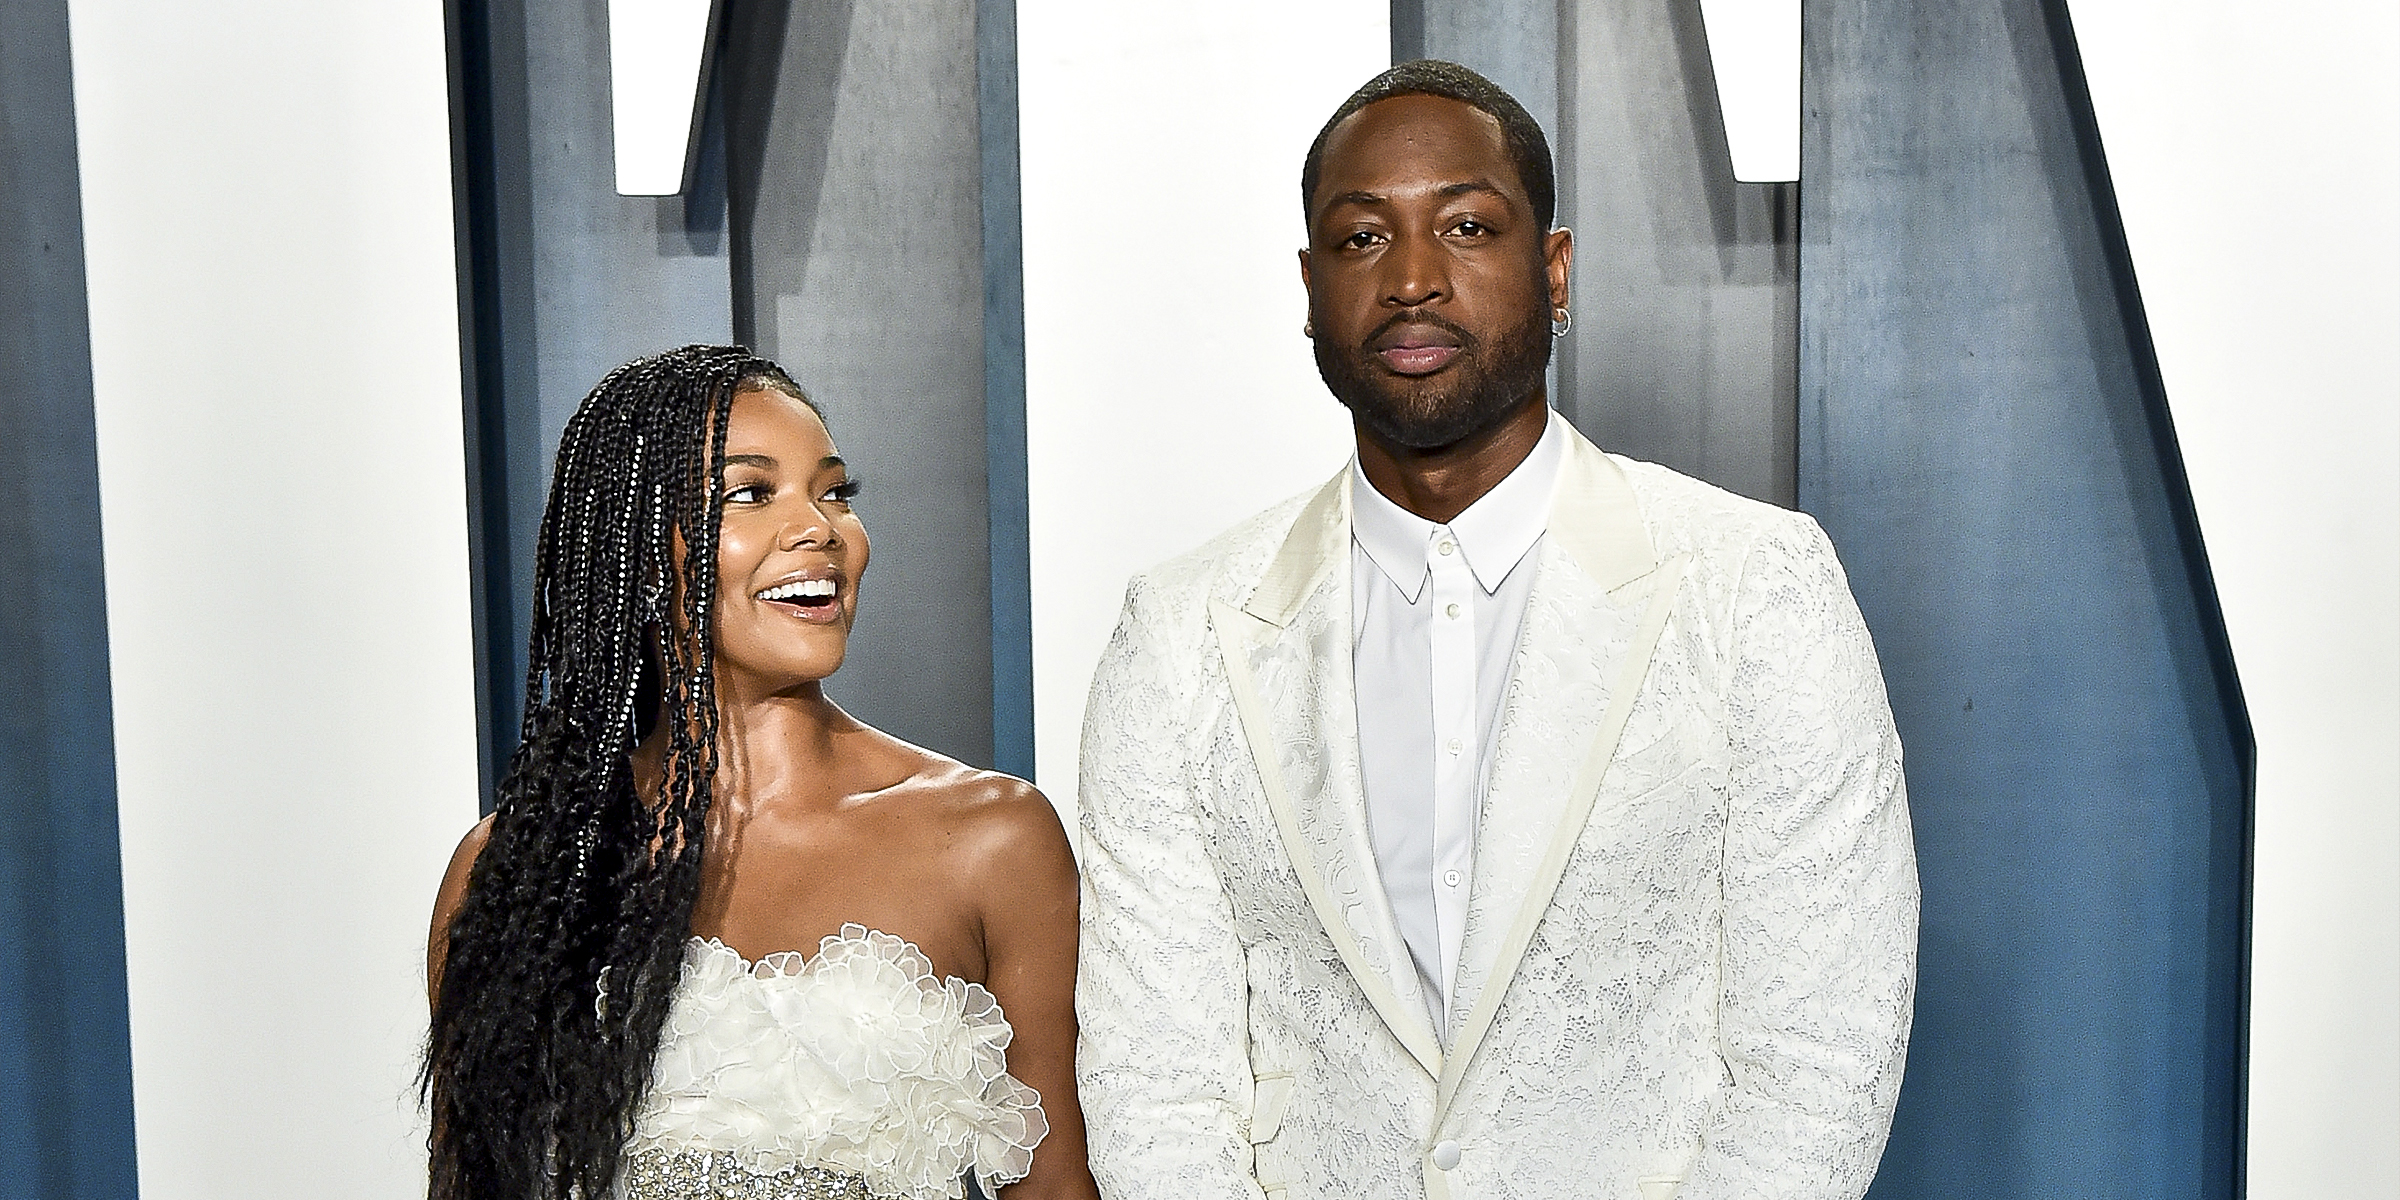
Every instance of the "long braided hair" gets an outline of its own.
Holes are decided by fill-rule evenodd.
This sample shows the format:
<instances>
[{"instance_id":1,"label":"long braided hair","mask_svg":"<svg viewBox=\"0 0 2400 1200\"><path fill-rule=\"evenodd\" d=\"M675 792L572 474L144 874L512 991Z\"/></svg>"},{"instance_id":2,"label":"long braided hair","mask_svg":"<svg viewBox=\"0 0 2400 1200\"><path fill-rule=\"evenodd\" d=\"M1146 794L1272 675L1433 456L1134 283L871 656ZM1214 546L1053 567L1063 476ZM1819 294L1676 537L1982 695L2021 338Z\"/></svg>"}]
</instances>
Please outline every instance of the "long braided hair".
<instances>
[{"instance_id":1,"label":"long braided hair","mask_svg":"<svg viewBox=\"0 0 2400 1200\"><path fill-rule=\"evenodd\" d=\"M739 348L691 345L614 369L588 395L564 431L538 541L522 739L498 785L492 826L450 930L421 1081L432 1116L432 1200L594 1200L606 1194L651 1072L699 885L704 824L718 757L712 650L725 438L734 394L763 387L807 399L778 366ZM637 795L629 751L656 721L664 730L665 755L655 796Z\"/></svg>"}]
</instances>

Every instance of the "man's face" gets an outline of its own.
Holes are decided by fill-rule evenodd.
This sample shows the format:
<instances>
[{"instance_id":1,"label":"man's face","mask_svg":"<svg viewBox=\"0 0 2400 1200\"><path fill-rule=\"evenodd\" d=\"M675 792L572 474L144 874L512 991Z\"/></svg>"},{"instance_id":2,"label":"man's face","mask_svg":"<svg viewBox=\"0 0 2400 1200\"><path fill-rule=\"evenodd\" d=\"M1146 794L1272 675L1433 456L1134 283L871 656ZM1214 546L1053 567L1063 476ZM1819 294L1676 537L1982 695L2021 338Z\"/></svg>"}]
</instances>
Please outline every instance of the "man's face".
<instances>
[{"instance_id":1,"label":"man's face","mask_svg":"<svg viewBox=\"0 0 2400 1200\"><path fill-rule=\"evenodd\" d=\"M1498 120L1462 102L1433 96L1400 96L1376 102L1345 119L1326 140L1302 264L1318 365L1328 388L1375 437L1395 447L1420 450L1444 447L1491 428L1541 390L1549 353L1551 308L1565 303L1570 241L1565 231L1543 231L1510 158Z\"/></svg>"}]
</instances>

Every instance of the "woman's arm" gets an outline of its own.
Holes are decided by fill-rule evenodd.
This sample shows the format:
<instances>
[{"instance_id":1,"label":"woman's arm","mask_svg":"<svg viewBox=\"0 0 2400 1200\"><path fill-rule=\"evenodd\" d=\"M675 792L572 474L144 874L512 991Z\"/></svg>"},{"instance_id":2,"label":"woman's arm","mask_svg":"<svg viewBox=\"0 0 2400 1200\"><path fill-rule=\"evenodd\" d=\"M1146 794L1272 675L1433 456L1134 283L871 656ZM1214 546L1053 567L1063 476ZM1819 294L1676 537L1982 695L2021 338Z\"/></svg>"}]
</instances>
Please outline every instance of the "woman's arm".
<instances>
[{"instance_id":1,"label":"woman's arm","mask_svg":"<svg viewBox=\"0 0 2400 1200\"><path fill-rule=\"evenodd\" d=\"M1074 1060L1077 1029L1073 1006L1078 922L1078 874L1064 831L1050 803L1029 784L1007 778L1004 793L990 802L971 851L967 883L980 915L987 969L986 986L1000 1003L1015 1035L1005 1054L1009 1073L1038 1092L1050 1131L1036 1149L1029 1176L1004 1190L1005 1200L1096 1200L1098 1192L1087 1167L1084 1125L1076 1090Z\"/></svg>"}]
</instances>

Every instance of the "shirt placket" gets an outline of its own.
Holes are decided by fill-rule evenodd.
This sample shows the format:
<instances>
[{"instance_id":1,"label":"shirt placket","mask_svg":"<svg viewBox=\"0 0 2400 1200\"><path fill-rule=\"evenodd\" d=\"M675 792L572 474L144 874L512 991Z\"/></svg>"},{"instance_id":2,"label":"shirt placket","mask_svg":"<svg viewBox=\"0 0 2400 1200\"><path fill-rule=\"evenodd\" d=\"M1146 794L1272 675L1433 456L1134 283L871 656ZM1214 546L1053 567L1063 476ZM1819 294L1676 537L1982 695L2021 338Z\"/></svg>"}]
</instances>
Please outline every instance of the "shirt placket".
<instances>
[{"instance_id":1,"label":"shirt placket","mask_svg":"<svg viewBox=\"0 0 2400 1200\"><path fill-rule=\"evenodd\" d=\"M1434 725L1434 777L1432 888L1441 952L1444 1000L1454 983L1461 950L1473 849L1476 781L1480 755L1476 689L1476 610L1479 588L1451 529L1437 525L1429 539L1431 664Z\"/></svg>"}]
</instances>

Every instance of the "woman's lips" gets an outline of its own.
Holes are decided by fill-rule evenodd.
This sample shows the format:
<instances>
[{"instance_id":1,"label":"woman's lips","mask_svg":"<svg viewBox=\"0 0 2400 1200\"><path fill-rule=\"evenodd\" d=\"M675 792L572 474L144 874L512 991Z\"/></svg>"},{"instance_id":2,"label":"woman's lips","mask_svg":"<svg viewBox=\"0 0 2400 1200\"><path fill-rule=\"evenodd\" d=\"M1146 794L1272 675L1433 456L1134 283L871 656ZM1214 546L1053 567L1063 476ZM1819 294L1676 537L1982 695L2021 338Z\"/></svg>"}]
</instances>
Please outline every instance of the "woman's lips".
<instances>
[{"instance_id":1,"label":"woman's lips","mask_svg":"<svg viewBox=\"0 0 2400 1200\"><path fill-rule=\"evenodd\" d=\"M843 607L838 594L830 600L814 604L805 604L794 601L770 600L765 603L783 610L803 621L827 625L838 623L841 619Z\"/></svg>"},{"instance_id":2,"label":"woman's lips","mask_svg":"<svg viewBox=\"0 0 2400 1200\"><path fill-rule=\"evenodd\" d=\"M1420 375L1432 373L1447 365L1459 352L1460 347L1453 345L1403 345L1381 349L1376 352L1389 368L1402 375Z\"/></svg>"}]
</instances>

